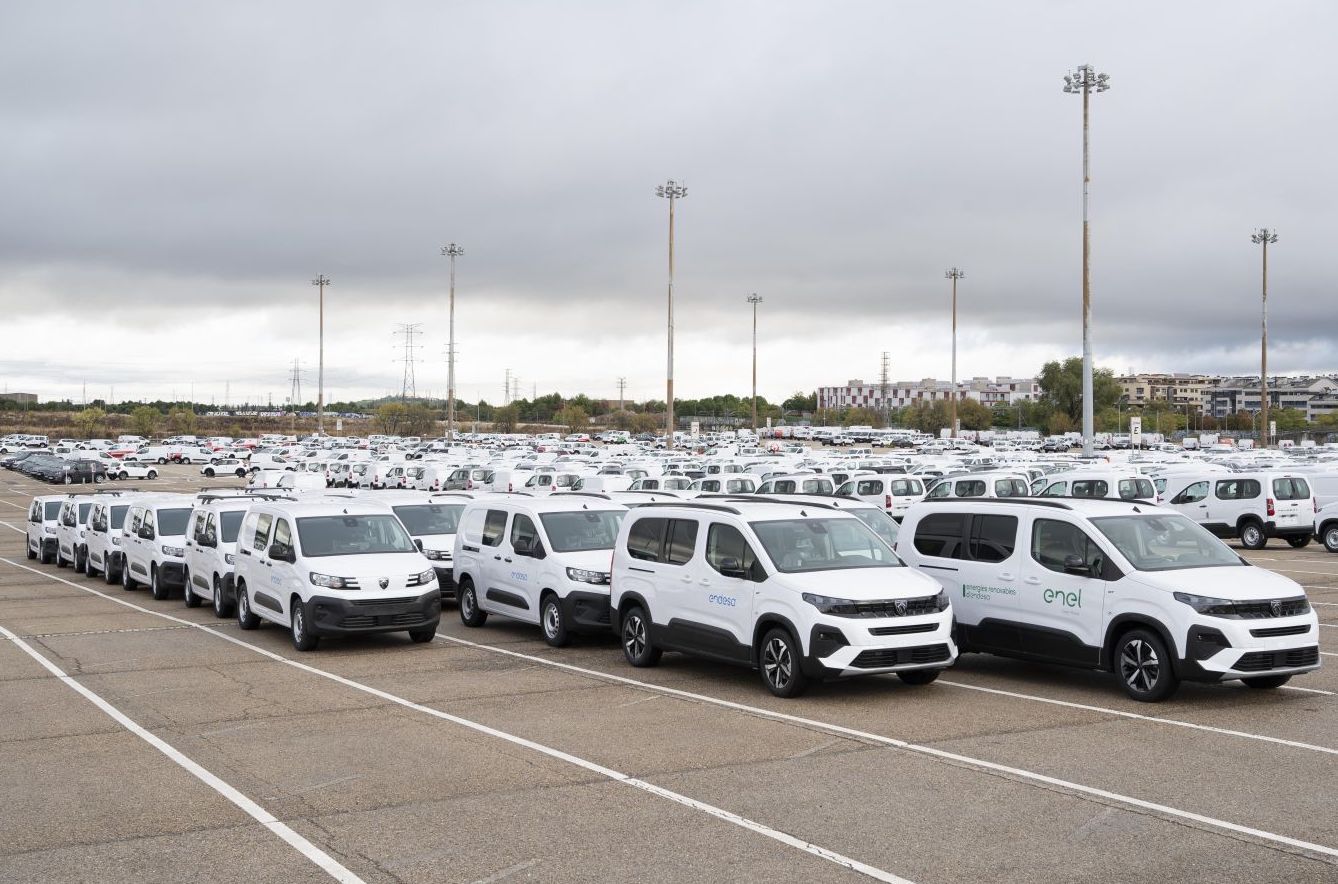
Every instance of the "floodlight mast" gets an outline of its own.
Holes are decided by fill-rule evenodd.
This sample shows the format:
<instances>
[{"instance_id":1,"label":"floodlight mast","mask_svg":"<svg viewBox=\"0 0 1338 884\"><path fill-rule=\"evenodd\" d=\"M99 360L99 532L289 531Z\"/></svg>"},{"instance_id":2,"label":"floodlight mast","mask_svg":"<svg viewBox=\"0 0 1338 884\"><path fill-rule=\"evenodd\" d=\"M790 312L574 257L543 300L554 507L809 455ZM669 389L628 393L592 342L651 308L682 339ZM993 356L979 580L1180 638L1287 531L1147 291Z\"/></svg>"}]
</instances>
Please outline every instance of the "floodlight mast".
<instances>
[{"instance_id":1,"label":"floodlight mast","mask_svg":"<svg viewBox=\"0 0 1338 884\"><path fill-rule=\"evenodd\" d=\"M1083 363L1082 390L1083 454L1089 456L1093 454L1094 440L1093 364L1091 347L1090 230L1088 217L1090 173L1089 160L1089 106L1091 93L1107 91L1110 87L1108 74L1096 73L1092 66L1084 64L1065 77L1063 91L1069 94L1081 94L1083 101L1083 186L1082 209L1083 216L1082 271Z\"/></svg>"},{"instance_id":2,"label":"floodlight mast","mask_svg":"<svg viewBox=\"0 0 1338 884\"><path fill-rule=\"evenodd\" d=\"M449 307L448 379L447 426L447 439L452 443L455 439L455 414L456 406L455 383L455 297L456 259L464 254L464 249L453 242L441 248L441 254L450 258Z\"/></svg>"},{"instance_id":3,"label":"floodlight mast","mask_svg":"<svg viewBox=\"0 0 1338 884\"><path fill-rule=\"evenodd\" d=\"M1271 437L1269 418L1270 407L1268 389L1267 349L1268 345L1267 328L1268 245L1278 241L1276 232L1267 228L1260 228L1251 238L1252 243L1262 245L1261 372L1260 390L1261 394L1261 403L1260 414L1261 418L1260 437L1264 448L1268 447Z\"/></svg>"},{"instance_id":4,"label":"floodlight mast","mask_svg":"<svg viewBox=\"0 0 1338 884\"><path fill-rule=\"evenodd\" d=\"M945 278L950 279L952 286L952 295L951 302L952 320L951 324L952 338L951 350L952 354L951 373L950 436L955 439L958 435L958 413L957 366L957 281L965 277L964 271L954 267L945 272Z\"/></svg>"},{"instance_id":5,"label":"floodlight mast","mask_svg":"<svg viewBox=\"0 0 1338 884\"><path fill-rule=\"evenodd\" d=\"M674 179L670 179L664 184L656 187L656 195L669 201L668 258L667 364L666 385L666 431L665 444L667 450L674 448L674 388L673 384L674 364L674 329L673 306L674 258L674 211L676 201L687 196L687 188L679 184Z\"/></svg>"},{"instance_id":6,"label":"floodlight mast","mask_svg":"<svg viewBox=\"0 0 1338 884\"><path fill-rule=\"evenodd\" d=\"M311 284L319 287L319 357L318 380L317 425L317 435L324 436L324 397L323 374L323 312L324 291L325 287L331 284L331 280L320 273L317 278L312 280Z\"/></svg>"},{"instance_id":7,"label":"floodlight mast","mask_svg":"<svg viewBox=\"0 0 1338 884\"><path fill-rule=\"evenodd\" d=\"M762 303L764 299L755 293L751 293L745 300L752 306L752 400L751 409L752 427L755 437L758 433L757 388L757 314L758 304Z\"/></svg>"}]
</instances>

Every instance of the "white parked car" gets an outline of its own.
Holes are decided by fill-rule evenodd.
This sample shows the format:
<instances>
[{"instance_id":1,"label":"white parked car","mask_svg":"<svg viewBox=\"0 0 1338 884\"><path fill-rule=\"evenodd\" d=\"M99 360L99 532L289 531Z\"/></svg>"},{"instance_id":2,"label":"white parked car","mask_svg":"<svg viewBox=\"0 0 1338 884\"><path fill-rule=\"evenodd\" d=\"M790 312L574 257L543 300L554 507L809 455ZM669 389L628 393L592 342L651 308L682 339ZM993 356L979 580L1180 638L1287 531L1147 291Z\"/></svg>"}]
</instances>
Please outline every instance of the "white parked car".
<instances>
[{"instance_id":1,"label":"white parked car","mask_svg":"<svg viewBox=\"0 0 1338 884\"><path fill-rule=\"evenodd\" d=\"M611 604L626 660L633 666L653 666L667 649L757 668L768 690L780 697L796 697L812 679L896 672L908 684L927 684L956 659L949 596L931 579L904 566L887 543L850 511L810 498L794 502L759 498L637 507L628 514L614 550Z\"/></svg>"},{"instance_id":2,"label":"white parked car","mask_svg":"<svg viewBox=\"0 0 1338 884\"><path fill-rule=\"evenodd\" d=\"M953 498L999 498L1026 497L1031 493L1026 475L1014 473L981 472L952 476L946 476L934 483L925 496L924 500L937 500Z\"/></svg>"},{"instance_id":3,"label":"white parked car","mask_svg":"<svg viewBox=\"0 0 1338 884\"><path fill-rule=\"evenodd\" d=\"M1318 508L1308 481L1302 476L1279 472L1244 472L1227 474L1181 475L1168 482L1163 497L1166 505L1180 512L1221 538L1238 538L1245 549L1262 550L1270 537L1282 537L1295 549L1308 545L1314 532L1314 518Z\"/></svg>"},{"instance_id":4,"label":"white parked car","mask_svg":"<svg viewBox=\"0 0 1338 884\"><path fill-rule=\"evenodd\" d=\"M251 631L267 620L291 630L293 645L300 651L315 650L322 636L349 635L406 631L414 642L430 642L434 636L440 619L440 597L435 573L397 517L380 501L312 499L296 501L258 501L246 515L238 538L235 570L237 617L240 628Z\"/></svg>"},{"instance_id":5,"label":"white parked car","mask_svg":"<svg viewBox=\"0 0 1338 884\"><path fill-rule=\"evenodd\" d=\"M211 462L201 467L200 473L205 476L211 478L230 474L243 479L251 470L246 462L234 457L215 457Z\"/></svg>"},{"instance_id":6,"label":"white parked car","mask_svg":"<svg viewBox=\"0 0 1338 884\"><path fill-rule=\"evenodd\" d=\"M116 465L114 474L111 466L108 467L108 478L124 480L135 479L144 479L153 480L158 478L159 470L157 466L151 463L123 461Z\"/></svg>"},{"instance_id":7,"label":"white parked car","mask_svg":"<svg viewBox=\"0 0 1338 884\"><path fill-rule=\"evenodd\" d=\"M835 491L839 495L852 496L881 507L896 520L900 521L910 506L924 498L924 485L920 479L896 474L858 475L843 484Z\"/></svg>"},{"instance_id":8,"label":"white parked car","mask_svg":"<svg viewBox=\"0 0 1338 884\"><path fill-rule=\"evenodd\" d=\"M831 496L835 493L835 484L830 476L810 473L778 476L766 480L755 489L758 495L774 495L801 494Z\"/></svg>"},{"instance_id":9,"label":"white parked car","mask_svg":"<svg viewBox=\"0 0 1338 884\"><path fill-rule=\"evenodd\" d=\"M460 518L466 504L477 497L489 495L464 492L442 492L438 493L392 491L362 495L359 499L376 499L388 504L434 569L438 586L444 600L454 600L456 596L453 568L455 538Z\"/></svg>"},{"instance_id":10,"label":"white parked car","mask_svg":"<svg viewBox=\"0 0 1338 884\"><path fill-rule=\"evenodd\" d=\"M906 515L897 549L907 563L934 577L952 595L961 649L1116 672L1129 697L1151 703L1169 698L1183 679L1210 682L1237 679L1254 688L1276 688L1295 674L1319 668L1318 621L1301 586L1279 574L1249 565L1210 533L1178 513L1142 503L1103 499L1029 500L972 499L916 504Z\"/></svg>"},{"instance_id":11,"label":"white parked car","mask_svg":"<svg viewBox=\"0 0 1338 884\"><path fill-rule=\"evenodd\" d=\"M76 571L82 571L80 557L83 537L94 499L88 495L70 495L62 504L58 515L56 565L61 568L67 565L75 566Z\"/></svg>"},{"instance_id":12,"label":"white parked car","mask_svg":"<svg viewBox=\"0 0 1338 884\"><path fill-rule=\"evenodd\" d=\"M121 568L122 552L126 541L123 531L124 524L133 500L146 495L136 492L115 492L107 495L96 495L89 517L89 524L84 543L84 573L90 577L100 573L107 584L114 584L121 580Z\"/></svg>"},{"instance_id":13,"label":"white parked car","mask_svg":"<svg viewBox=\"0 0 1338 884\"><path fill-rule=\"evenodd\" d=\"M1048 497L1104 498L1126 500L1142 500L1154 503L1159 502L1159 496L1152 480L1146 476L1135 474L1077 471L1046 477L1043 486L1036 496Z\"/></svg>"}]
</instances>

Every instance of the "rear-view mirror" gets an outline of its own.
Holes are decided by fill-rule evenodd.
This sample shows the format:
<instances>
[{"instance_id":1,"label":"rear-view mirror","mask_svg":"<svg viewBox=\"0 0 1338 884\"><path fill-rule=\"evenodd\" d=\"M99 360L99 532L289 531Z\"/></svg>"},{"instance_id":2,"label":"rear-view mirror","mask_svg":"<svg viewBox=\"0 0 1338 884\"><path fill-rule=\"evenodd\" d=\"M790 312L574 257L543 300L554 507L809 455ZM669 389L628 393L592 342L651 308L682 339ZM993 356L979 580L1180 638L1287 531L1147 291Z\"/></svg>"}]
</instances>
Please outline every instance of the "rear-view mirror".
<instances>
[{"instance_id":1,"label":"rear-view mirror","mask_svg":"<svg viewBox=\"0 0 1338 884\"><path fill-rule=\"evenodd\" d=\"M268 553L269 557L273 560L294 563L296 559L294 551L290 545L276 542L270 546Z\"/></svg>"},{"instance_id":2,"label":"rear-view mirror","mask_svg":"<svg viewBox=\"0 0 1338 884\"><path fill-rule=\"evenodd\" d=\"M1065 557L1064 564L1064 570L1068 573L1084 576L1090 576L1091 572L1091 568L1082 556L1076 554L1072 554Z\"/></svg>"},{"instance_id":3,"label":"rear-view mirror","mask_svg":"<svg viewBox=\"0 0 1338 884\"><path fill-rule=\"evenodd\" d=\"M729 557L724 557L719 562L718 569L723 576L738 579L747 579L749 575L747 571L742 567L741 563L737 558Z\"/></svg>"}]
</instances>

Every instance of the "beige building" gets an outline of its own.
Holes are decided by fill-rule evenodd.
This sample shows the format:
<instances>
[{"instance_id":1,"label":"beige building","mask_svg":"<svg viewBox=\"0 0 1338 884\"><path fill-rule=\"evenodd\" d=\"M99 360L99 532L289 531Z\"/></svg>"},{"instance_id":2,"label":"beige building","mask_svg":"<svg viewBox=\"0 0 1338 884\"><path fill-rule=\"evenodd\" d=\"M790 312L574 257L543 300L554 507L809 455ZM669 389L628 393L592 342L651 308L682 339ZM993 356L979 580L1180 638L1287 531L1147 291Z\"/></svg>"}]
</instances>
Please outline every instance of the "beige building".
<instances>
[{"instance_id":1,"label":"beige building","mask_svg":"<svg viewBox=\"0 0 1338 884\"><path fill-rule=\"evenodd\" d=\"M1144 373L1121 376L1115 378L1121 386L1126 404L1140 408L1154 401L1165 401L1182 408L1186 405L1197 408L1202 407L1208 392L1215 379L1202 375L1179 373L1160 374L1152 373Z\"/></svg>"}]
</instances>

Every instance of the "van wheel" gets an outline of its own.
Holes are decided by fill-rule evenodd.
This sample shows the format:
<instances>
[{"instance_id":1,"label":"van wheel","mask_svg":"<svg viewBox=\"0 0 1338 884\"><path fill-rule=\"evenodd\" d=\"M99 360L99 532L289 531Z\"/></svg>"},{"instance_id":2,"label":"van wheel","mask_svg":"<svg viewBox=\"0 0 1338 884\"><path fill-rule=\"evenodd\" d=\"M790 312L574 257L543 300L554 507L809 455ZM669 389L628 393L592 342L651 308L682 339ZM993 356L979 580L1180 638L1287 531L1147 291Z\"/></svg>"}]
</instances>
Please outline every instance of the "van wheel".
<instances>
[{"instance_id":1,"label":"van wheel","mask_svg":"<svg viewBox=\"0 0 1338 884\"><path fill-rule=\"evenodd\" d=\"M544 636L547 643L553 647L563 647L570 643L570 637L560 602L555 594L549 593L541 603L541 622Z\"/></svg>"},{"instance_id":2,"label":"van wheel","mask_svg":"<svg viewBox=\"0 0 1338 884\"><path fill-rule=\"evenodd\" d=\"M1293 548L1298 549L1303 548L1309 545L1311 538L1308 534L1304 536L1299 536L1289 537L1287 540L1288 544Z\"/></svg>"},{"instance_id":3,"label":"van wheel","mask_svg":"<svg viewBox=\"0 0 1338 884\"><path fill-rule=\"evenodd\" d=\"M118 575L114 568L114 559L110 551L104 553L102 572L104 582L109 585L115 584L118 580Z\"/></svg>"},{"instance_id":4,"label":"van wheel","mask_svg":"<svg viewBox=\"0 0 1338 884\"><path fill-rule=\"evenodd\" d=\"M294 599L292 606L291 628L293 644L296 650L303 652L311 651L315 649L319 643L319 637L311 632L307 620L304 603L299 599Z\"/></svg>"},{"instance_id":5,"label":"van wheel","mask_svg":"<svg viewBox=\"0 0 1338 884\"><path fill-rule=\"evenodd\" d=\"M184 581L183 598L185 606L189 608L194 608L200 606L202 599L192 589L190 572L187 568L184 573Z\"/></svg>"},{"instance_id":6,"label":"van wheel","mask_svg":"<svg viewBox=\"0 0 1338 884\"><path fill-rule=\"evenodd\" d=\"M1276 689L1287 683L1291 679L1291 675L1275 675L1271 676L1261 676L1242 679L1242 682L1250 688L1259 689Z\"/></svg>"},{"instance_id":7,"label":"van wheel","mask_svg":"<svg viewBox=\"0 0 1338 884\"><path fill-rule=\"evenodd\" d=\"M786 630L774 627L764 636L758 658L762 678L767 687L775 696L786 698L798 696L806 688L807 680L800 668L798 645Z\"/></svg>"},{"instance_id":8,"label":"van wheel","mask_svg":"<svg viewBox=\"0 0 1338 884\"><path fill-rule=\"evenodd\" d=\"M230 612L230 606L225 599L221 580L218 575L214 575L212 584L213 594L213 608L216 618L223 619L229 616Z\"/></svg>"},{"instance_id":9,"label":"van wheel","mask_svg":"<svg viewBox=\"0 0 1338 884\"><path fill-rule=\"evenodd\" d=\"M634 606L623 616L620 632L624 655L628 663L635 667L648 667L657 665L661 658L663 651L653 646L650 635L650 621L642 607Z\"/></svg>"},{"instance_id":10,"label":"van wheel","mask_svg":"<svg viewBox=\"0 0 1338 884\"><path fill-rule=\"evenodd\" d=\"M1251 521L1243 525L1240 530L1240 539L1243 547L1250 550L1258 550L1266 548L1267 538L1262 528L1257 522Z\"/></svg>"},{"instance_id":11,"label":"van wheel","mask_svg":"<svg viewBox=\"0 0 1338 884\"><path fill-rule=\"evenodd\" d=\"M121 571L122 585L125 590L130 591L137 589L139 584L131 575L131 571L128 560L122 558Z\"/></svg>"},{"instance_id":12,"label":"van wheel","mask_svg":"<svg viewBox=\"0 0 1338 884\"><path fill-rule=\"evenodd\" d=\"M937 679L941 671L937 669L923 669L919 670L904 671L896 674L905 684L917 686L930 684Z\"/></svg>"},{"instance_id":13,"label":"van wheel","mask_svg":"<svg viewBox=\"0 0 1338 884\"><path fill-rule=\"evenodd\" d=\"M75 557L75 572L87 576L91 576L91 572L89 566L89 557L85 548L76 548Z\"/></svg>"},{"instance_id":14,"label":"van wheel","mask_svg":"<svg viewBox=\"0 0 1338 884\"><path fill-rule=\"evenodd\" d=\"M164 465L168 462L166 458L160 457L157 462L160 464L158 465Z\"/></svg>"},{"instance_id":15,"label":"van wheel","mask_svg":"<svg viewBox=\"0 0 1338 884\"><path fill-rule=\"evenodd\" d=\"M60 551L59 546L57 548L55 555L55 563L58 568L64 568L67 564Z\"/></svg>"},{"instance_id":16,"label":"van wheel","mask_svg":"<svg viewBox=\"0 0 1338 884\"><path fill-rule=\"evenodd\" d=\"M128 472L123 470L119 473L117 477L121 480L128 480Z\"/></svg>"},{"instance_id":17,"label":"van wheel","mask_svg":"<svg viewBox=\"0 0 1338 884\"><path fill-rule=\"evenodd\" d=\"M461 579L459 597L459 612L462 623L468 627L481 627L487 620L487 613L480 609L477 600L476 591L471 578L467 576Z\"/></svg>"},{"instance_id":18,"label":"van wheel","mask_svg":"<svg viewBox=\"0 0 1338 884\"><path fill-rule=\"evenodd\" d=\"M32 548L30 544L27 544L25 550L26 548L26 556L28 560L35 560L38 558L38 554Z\"/></svg>"},{"instance_id":19,"label":"van wheel","mask_svg":"<svg viewBox=\"0 0 1338 884\"><path fill-rule=\"evenodd\" d=\"M260 624L260 618L251 612L244 582L237 586L237 616L239 628L243 630L253 630L258 628Z\"/></svg>"},{"instance_id":20,"label":"van wheel","mask_svg":"<svg viewBox=\"0 0 1338 884\"><path fill-rule=\"evenodd\" d=\"M1323 536L1324 545L1328 552L1333 553L1338 553L1338 525L1330 525L1325 528Z\"/></svg>"},{"instance_id":21,"label":"van wheel","mask_svg":"<svg viewBox=\"0 0 1338 884\"><path fill-rule=\"evenodd\" d=\"M153 598L159 601L165 601L170 597L170 593L161 583L159 576L159 572L157 566L151 566L150 573L150 591Z\"/></svg>"},{"instance_id":22,"label":"van wheel","mask_svg":"<svg viewBox=\"0 0 1338 884\"><path fill-rule=\"evenodd\" d=\"M1133 699L1142 702L1159 702L1168 698L1177 690L1179 681L1173 670L1170 655L1162 639L1152 631L1145 629L1134 629L1121 636L1115 648L1114 657L1116 670L1123 682L1126 693Z\"/></svg>"}]
</instances>

